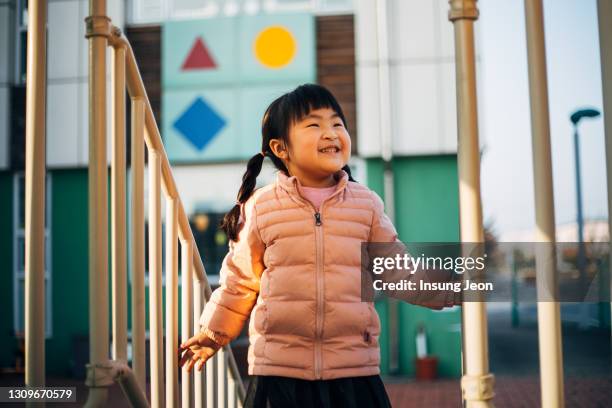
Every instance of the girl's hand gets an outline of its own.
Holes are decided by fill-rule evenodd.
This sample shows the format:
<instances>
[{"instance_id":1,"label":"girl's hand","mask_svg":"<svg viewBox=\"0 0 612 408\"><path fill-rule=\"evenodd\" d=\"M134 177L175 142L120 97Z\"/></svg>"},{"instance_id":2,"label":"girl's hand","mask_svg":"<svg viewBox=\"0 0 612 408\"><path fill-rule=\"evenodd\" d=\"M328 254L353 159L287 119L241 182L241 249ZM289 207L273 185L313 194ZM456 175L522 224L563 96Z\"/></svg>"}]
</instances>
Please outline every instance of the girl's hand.
<instances>
[{"instance_id":1,"label":"girl's hand","mask_svg":"<svg viewBox=\"0 0 612 408\"><path fill-rule=\"evenodd\" d=\"M182 343L179 347L179 366L182 367L187 363L187 371L190 372L195 365L199 372L201 371L204 363L216 353L221 347L221 346L212 340L202 332L201 332Z\"/></svg>"}]
</instances>

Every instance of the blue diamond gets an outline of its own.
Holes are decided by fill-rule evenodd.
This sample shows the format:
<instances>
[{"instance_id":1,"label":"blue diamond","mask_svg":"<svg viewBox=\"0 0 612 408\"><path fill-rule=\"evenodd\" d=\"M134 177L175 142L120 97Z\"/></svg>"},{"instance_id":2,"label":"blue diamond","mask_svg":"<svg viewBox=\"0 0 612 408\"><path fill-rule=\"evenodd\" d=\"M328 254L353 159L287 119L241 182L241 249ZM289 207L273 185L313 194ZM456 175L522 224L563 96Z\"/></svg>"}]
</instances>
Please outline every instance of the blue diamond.
<instances>
[{"instance_id":1,"label":"blue diamond","mask_svg":"<svg viewBox=\"0 0 612 408\"><path fill-rule=\"evenodd\" d=\"M174 122L173 127L179 132L200 151L204 149L207 144L213 139L226 124L226 120L222 117L199 96L182 115Z\"/></svg>"}]
</instances>

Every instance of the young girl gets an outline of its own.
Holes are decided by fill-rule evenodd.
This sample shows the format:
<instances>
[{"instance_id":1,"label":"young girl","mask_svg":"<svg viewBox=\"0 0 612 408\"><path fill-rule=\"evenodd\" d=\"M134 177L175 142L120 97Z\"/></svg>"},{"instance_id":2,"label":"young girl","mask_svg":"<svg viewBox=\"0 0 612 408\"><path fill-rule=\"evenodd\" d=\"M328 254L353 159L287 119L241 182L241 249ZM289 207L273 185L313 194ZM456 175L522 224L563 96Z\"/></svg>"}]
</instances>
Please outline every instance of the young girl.
<instances>
[{"instance_id":1,"label":"young girl","mask_svg":"<svg viewBox=\"0 0 612 408\"><path fill-rule=\"evenodd\" d=\"M237 337L249 316L248 374L254 376L247 390L246 407L342 407L389 407L390 403L379 374L380 353L379 348L380 321L372 302L361 302L361 242L397 242L396 230L384 212L383 202L377 194L353 180L347 163L351 153L351 141L342 109L332 94L322 86L307 83L276 99L265 112L262 124L262 151L249 160L235 206L226 215L221 226L229 238L229 249L220 272L220 287L214 291L201 316L202 331L179 347L183 355L179 364L200 370L204 364L218 349ZM278 170L275 182L253 191L266 155Z\"/></svg>"}]
</instances>

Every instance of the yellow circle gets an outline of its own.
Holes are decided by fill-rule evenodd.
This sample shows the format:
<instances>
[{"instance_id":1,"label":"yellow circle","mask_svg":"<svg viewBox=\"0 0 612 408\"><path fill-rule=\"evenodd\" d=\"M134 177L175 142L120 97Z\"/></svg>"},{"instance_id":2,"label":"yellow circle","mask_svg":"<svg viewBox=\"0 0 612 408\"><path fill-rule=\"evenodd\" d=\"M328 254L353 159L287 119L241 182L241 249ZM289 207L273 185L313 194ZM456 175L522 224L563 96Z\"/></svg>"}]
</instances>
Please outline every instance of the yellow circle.
<instances>
[{"instance_id":1,"label":"yellow circle","mask_svg":"<svg viewBox=\"0 0 612 408\"><path fill-rule=\"evenodd\" d=\"M297 47L296 41L290 31L283 27L279 26L272 26L266 28L260 32L254 42L254 53L257 60L265 66L271 68L280 68L290 63L295 55Z\"/></svg>"}]
</instances>

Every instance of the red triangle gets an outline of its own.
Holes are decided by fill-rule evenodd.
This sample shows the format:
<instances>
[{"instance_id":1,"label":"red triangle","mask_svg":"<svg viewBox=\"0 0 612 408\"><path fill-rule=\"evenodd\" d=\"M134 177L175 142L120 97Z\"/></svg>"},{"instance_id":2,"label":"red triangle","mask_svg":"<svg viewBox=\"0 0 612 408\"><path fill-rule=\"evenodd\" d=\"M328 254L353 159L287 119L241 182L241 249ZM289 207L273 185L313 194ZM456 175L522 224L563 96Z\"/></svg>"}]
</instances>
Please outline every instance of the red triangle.
<instances>
[{"instance_id":1,"label":"red triangle","mask_svg":"<svg viewBox=\"0 0 612 408\"><path fill-rule=\"evenodd\" d=\"M211 69L217 68L217 66L211 55L208 50L201 37L198 37L195 41L190 51L181 68L183 70Z\"/></svg>"}]
</instances>

